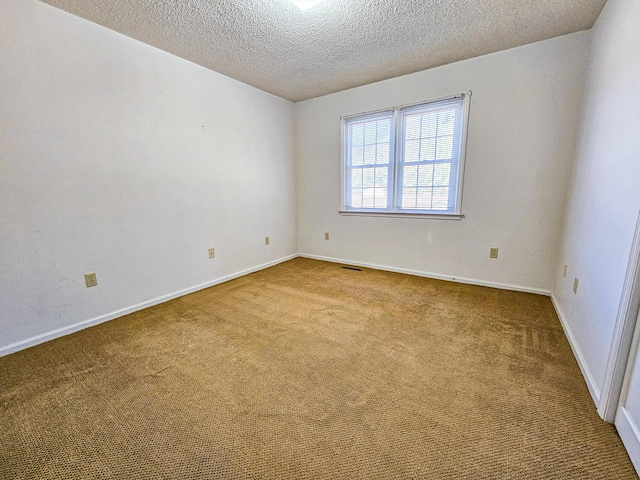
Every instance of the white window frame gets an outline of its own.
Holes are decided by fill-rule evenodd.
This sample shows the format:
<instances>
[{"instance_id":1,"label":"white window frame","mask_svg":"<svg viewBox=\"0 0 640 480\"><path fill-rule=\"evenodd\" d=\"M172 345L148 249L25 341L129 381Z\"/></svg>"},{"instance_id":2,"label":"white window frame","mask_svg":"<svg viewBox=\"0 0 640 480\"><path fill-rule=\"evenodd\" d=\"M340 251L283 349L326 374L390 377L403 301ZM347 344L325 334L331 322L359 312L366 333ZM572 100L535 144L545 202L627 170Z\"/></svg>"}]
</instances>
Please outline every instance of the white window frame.
<instances>
[{"instance_id":1,"label":"white window frame","mask_svg":"<svg viewBox=\"0 0 640 480\"><path fill-rule=\"evenodd\" d=\"M462 199L469 112L471 91L469 92L375 111L342 117L341 148L342 153L341 172L341 196L339 213L343 215L356 215L447 219L454 219L458 220L464 217L462 210ZM451 210L425 210L400 208L401 202L400 198L402 185L401 169L404 162L404 115L413 112L418 111L422 108L428 109L430 105L450 99L462 98L462 116L460 128L460 138L455 197L455 203ZM352 167L348 165L350 142L348 127L355 120L364 120L383 117L387 116L391 119L390 160L388 187L387 193L388 199L386 208L361 208L347 207L346 196L351 190L347 173Z\"/></svg>"}]
</instances>

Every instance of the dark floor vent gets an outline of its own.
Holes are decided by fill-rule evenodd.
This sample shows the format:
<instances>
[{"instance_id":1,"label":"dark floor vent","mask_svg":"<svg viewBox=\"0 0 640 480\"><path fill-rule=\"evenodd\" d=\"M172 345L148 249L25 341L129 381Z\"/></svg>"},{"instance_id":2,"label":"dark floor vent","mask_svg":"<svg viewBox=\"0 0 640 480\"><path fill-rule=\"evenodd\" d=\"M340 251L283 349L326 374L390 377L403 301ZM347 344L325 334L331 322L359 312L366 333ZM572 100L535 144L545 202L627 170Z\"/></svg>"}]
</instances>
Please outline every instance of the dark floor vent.
<instances>
[{"instance_id":1,"label":"dark floor vent","mask_svg":"<svg viewBox=\"0 0 640 480\"><path fill-rule=\"evenodd\" d=\"M362 271L362 269L354 267L346 266L342 266L341 268L349 270L358 271Z\"/></svg>"}]
</instances>

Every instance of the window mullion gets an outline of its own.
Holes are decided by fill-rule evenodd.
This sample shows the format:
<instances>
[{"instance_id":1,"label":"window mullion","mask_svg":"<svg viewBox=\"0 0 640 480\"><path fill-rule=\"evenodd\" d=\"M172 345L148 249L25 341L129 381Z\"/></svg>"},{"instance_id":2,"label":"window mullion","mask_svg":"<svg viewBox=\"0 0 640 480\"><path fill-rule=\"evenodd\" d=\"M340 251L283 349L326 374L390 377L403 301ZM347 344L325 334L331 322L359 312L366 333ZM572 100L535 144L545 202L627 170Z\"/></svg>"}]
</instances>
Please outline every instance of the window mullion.
<instances>
[{"instance_id":1,"label":"window mullion","mask_svg":"<svg viewBox=\"0 0 640 480\"><path fill-rule=\"evenodd\" d=\"M403 146L402 139L404 127L403 124L403 117L399 109L394 109L392 127L393 128L392 135L393 146L392 153L392 168L389 169L393 172L391 180L392 184L391 211L398 211L400 203L399 198L401 194L401 179L402 172L401 165L401 161L403 154Z\"/></svg>"},{"instance_id":2,"label":"window mullion","mask_svg":"<svg viewBox=\"0 0 640 480\"><path fill-rule=\"evenodd\" d=\"M460 143L462 122L456 122L454 134L454 143L453 147L454 153L451 160L451 166L449 178L449 185L457 184L459 176L460 158ZM449 188L449 206L456 205L458 204L457 199L459 189L455 189ZM462 115L462 109L459 109L459 114L457 109L456 115Z\"/></svg>"}]
</instances>

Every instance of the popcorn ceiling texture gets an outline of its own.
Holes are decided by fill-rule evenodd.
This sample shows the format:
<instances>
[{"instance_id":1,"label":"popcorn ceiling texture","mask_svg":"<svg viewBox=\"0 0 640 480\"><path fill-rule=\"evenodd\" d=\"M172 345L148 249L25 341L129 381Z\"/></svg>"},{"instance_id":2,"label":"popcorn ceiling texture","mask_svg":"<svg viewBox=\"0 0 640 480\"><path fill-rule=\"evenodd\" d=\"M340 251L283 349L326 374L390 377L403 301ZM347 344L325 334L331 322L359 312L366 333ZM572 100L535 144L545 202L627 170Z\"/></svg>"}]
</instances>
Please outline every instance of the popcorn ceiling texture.
<instances>
[{"instance_id":1,"label":"popcorn ceiling texture","mask_svg":"<svg viewBox=\"0 0 640 480\"><path fill-rule=\"evenodd\" d=\"M327 0L304 13L287 0L41 0L49 4L201 65L289 100L298 101L542 40L591 28L607 0Z\"/></svg>"}]
</instances>

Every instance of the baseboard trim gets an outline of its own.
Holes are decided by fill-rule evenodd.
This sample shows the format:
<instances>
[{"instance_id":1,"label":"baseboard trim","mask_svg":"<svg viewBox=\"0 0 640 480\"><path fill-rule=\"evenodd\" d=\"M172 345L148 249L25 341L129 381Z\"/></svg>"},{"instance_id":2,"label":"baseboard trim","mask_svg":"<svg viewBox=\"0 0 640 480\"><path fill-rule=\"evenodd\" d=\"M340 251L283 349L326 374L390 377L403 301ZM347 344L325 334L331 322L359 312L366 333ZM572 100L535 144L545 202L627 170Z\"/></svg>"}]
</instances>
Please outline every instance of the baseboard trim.
<instances>
[{"instance_id":1,"label":"baseboard trim","mask_svg":"<svg viewBox=\"0 0 640 480\"><path fill-rule=\"evenodd\" d=\"M547 290L515 285L492 282L468 278L451 276L422 271L369 263L316 255L301 253L298 256L306 258L330 262L356 266L378 270L400 273L429 278L454 282L514 291L550 296L551 292Z\"/></svg>"},{"instance_id":2,"label":"baseboard trim","mask_svg":"<svg viewBox=\"0 0 640 480\"><path fill-rule=\"evenodd\" d=\"M299 257L344 264L435 279L521 292L551 296L551 292L547 290L460 277L451 276L422 271L369 263L316 255L302 253L291 255L247 269L195 286L149 300L103 315L79 322L75 324L63 327L10 344L0 348L0 357L46 342L137 311L154 306L179 297L235 279L240 277L290 260ZM563 323L563 328L567 331Z\"/></svg>"},{"instance_id":3,"label":"baseboard trim","mask_svg":"<svg viewBox=\"0 0 640 480\"><path fill-rule=\"evenodd\" d=\"M223 283L273 266L290 260L299 256L298 254L294 254L228 275L185 289L149 300L106 314L102 315L67 326L63 327L10 344L0 348L0 357L64 336L68 335L92 326L147 308Z\"/></svg>"},{"instance_id":4,"label":"baseboard trim","mask_svg":"<svg viewBox=\"0 0 640 480\"><path fill-rule=\"evenodd\" d=\"M565 334L587 385L589 391L596 406L597 407L600 403L601 391L590 370L584 356L574 335L566 317L553 293L551 295L551 300Z\"/></svg>"},{"instance_id":5,"label":"baseboard trim","mask_svg":"<svg viewBox=\"0 0 640 480\"><path fill-rule=\"evenodd\" d=\"M616 428L631 460L637 472L640 472L640 433L637 426L624 407L620 407L617 411L615 419Z\"/></svg>"}]
</instances>

